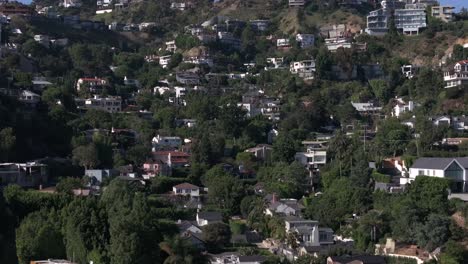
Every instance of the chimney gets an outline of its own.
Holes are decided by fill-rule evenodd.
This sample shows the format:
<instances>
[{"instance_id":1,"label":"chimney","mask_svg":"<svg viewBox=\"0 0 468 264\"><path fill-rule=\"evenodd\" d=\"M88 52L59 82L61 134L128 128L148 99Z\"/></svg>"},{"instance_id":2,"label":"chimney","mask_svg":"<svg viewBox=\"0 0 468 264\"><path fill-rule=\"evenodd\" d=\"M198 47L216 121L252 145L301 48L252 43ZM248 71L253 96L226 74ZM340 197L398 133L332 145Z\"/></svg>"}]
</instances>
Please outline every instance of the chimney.
<instances>
[{"instance_id":1,"label":"chimney","mask_svg":"<svg viewBox=\"0 0 468 264\"><path fill-rule=\"evenodd\" d=\"M43 188L42 184L39 185L39 190L42 190Z\"/></svg>"},{"instance_id":2,"label":"chimney","mask_svg":"<svg viewBox=\"0 0 468 264\"><path fill-rule=\"evenodd\" d=\"M273 193L272 196L272 204L276 203L277 199L276 198L276 193Z\"/></svg>"}]
</instances>

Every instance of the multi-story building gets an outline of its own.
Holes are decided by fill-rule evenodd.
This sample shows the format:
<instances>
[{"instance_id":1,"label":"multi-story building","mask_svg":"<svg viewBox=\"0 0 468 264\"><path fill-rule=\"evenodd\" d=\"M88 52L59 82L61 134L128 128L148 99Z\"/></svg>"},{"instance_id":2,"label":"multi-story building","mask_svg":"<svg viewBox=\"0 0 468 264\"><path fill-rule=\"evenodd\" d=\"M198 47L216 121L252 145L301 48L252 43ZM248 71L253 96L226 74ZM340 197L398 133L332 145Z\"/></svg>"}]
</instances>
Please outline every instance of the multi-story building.
<instances>
[{"instance_id":1,"label":"multi-story building","mask_svg":"<svg viewBox=\"0 0 468 264\"><path fill-rule=\"evenodd\" d=\"M421 29L427 27L426 16L424 5L418 4L407 4L401 1L382 1L382 8L374 11L370 12L367 18L367 25L366 32L371 35L383 35L387 33L391 25L390 24L391 17L393 17L395 27L404 34L411 35L419 34Z\"/></svg>"},{"instance_id":2,"label":"multi-story building","mask_svg":"<svg viewBox=\"0 0 468 264\"><path fill-rule=\"evenodd\" d=\"M460 88L467 87L468 85L468 60L458 61L454 66L452 70L444 72L444 76L445 88Z\"/></svg>"},{"instance_id":3,"label":"multi-story building","mask_svg":"<svg viewBox=\"0 0 468 264\"><path fill-rule=\"evenodd\" d=\"M395 27L402 32L407 35L417 35L421 29L427 27L426 18L426 13L424 9L416 7L410 7L412 8L400 9L396 9L394 13L394 19Z\"/></svg>"},{"instance_id":4,"label":"multi-story building","mask_svg":"<svg viewBox=\"0 0 468 264\"><path fill-rule=\"evenodd\" d=\"M389 24L390 14L389 10L385 9L382 9L384 8L373 11L369 12L371 13L367 16L367 27L365 31L370 35L383 35L387 33L389 27L388 22Z\"/></svg>"},{"instance_id":5,"label":"multi-story building","mask_svg":"<svg viewBox=\"0 0 468 264\"><path fill-rule=\"evenodd\" d=\"M93 109L105 111L111 113L121 112L121 107L122 101L120 96L101 97L95 94L93 98L84 99L76 98L75 101L76 104L79 109Z\"/></svg>"},{"instance_id":6,"label":"multi-story building","mask_svg":"<svg viewBox=\"0 0 468 264\"><path fill-rule=\"evenodd\" d=\"M433 17L438 18L445 22L450 22L453 20L454 16L453 16L455 8L452 6L432 6L432 15Z\"/></svg>"},{"instance_id":7,"label":"multi-story building","mask_svg":"<svg viewBox=\"0 0 468 264\"><path fill-rule=\"evenodd\" d=\"M316 68L315 60L311 59L313 60L306 60L294 62L293 61L290 65L290 72L293 74L297 74L300 78L309 79L313 79Z\"/></svg>"}]
</instances>

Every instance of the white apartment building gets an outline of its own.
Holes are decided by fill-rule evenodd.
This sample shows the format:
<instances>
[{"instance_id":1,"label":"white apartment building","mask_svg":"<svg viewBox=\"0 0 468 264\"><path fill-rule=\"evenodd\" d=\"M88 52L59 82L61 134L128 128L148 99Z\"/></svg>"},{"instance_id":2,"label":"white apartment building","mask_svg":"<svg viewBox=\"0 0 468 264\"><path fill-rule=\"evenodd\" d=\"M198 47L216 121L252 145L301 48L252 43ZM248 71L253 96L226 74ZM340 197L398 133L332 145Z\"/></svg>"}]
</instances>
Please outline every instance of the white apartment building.
<instances>
[{"instance_id":1,"label":"white apartment building","mask_svg":"<svg viewBox=\"0 0 468 264\"><path fill-rule=\"evenodd\" d=\"M417 7L412 7L410 8L408 7L404 9L396 9L394 15L394 20L396 28L400 30L407 35L418 35L421 29L427 27L426 18L426 14L425 10Z\"/></svg>"}]
</instances>

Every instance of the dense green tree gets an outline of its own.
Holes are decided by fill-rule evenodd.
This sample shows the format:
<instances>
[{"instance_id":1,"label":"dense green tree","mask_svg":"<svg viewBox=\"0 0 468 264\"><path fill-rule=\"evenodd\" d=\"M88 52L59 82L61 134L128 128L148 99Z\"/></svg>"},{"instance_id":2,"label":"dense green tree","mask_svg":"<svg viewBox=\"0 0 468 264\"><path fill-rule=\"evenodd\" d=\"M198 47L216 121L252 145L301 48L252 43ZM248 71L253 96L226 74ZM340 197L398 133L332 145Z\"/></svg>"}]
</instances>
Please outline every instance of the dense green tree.
<instances>
[{"instance_id":1,"label":"dense green tree","mask_svg":"<svg viewBox=\"0 0 468 264\"><path fill-rule=\"evenodd\" d=\"M12 155L12 152L16 142L16 137L11 127L10 127L0 130L0 154L1 160L5 161L9 161L9 159Z\"/></svg>"},{"instance_id":2,"label":"dense green tree","mask_svg":"<svg viewBox=\"0 0 468 264\"><path fill-rule=\"evenodd\" d=\"M273 144L273 158L275 161L284 162L290 163L290 162L294 161L294 157L298 148L298 144L290 134L286 132L283 132L278 135Z\"/></svg>"},{"instance_id":3,"label":"dense green tree","mask_svg":"<svg viewBox=\"0 0 468 264\"><path fill-rule=\"evenodd\" d=\"M83 146L79 146L73 150L73 160L77 162L81 167L82 165L86 169L96 168L100 163L98 151L96 147L93 143Z\"/></svg>"},{"instance_id":4,"label":"dense green tree","mask_svg":"<svg viewBox=\"0 0 468 264\"><path fill-rule=\"evenodd\" d=\"M280 196L286 198L290 198L292 197L301 198L305 191L305 185L307 181L306 171L302 165L296 162L290 164L279 162L270 167L262 167L258 172L257 176L259 180L264 183L267 190L271 193L275 193Z\"/></svg>"},{"instance_id":5,"label":"dense green tree","mask_svg":"<svg viewBox=\"0 0 468 264\"><path fill-rule=\"evenodd\" d=\"M217 250L221 249L225 246L227 246L231 238L231 232L229 226L223 223L214 223L205 226L201 229L203 229L203 237L206 242L208 248L212 250Z\"/></svg>"},{"instance_id":6,"label":"dense green tree","mask_svg":"<svg viewBox=\"0 0 468 264\"><path fill-rule=\"evenodd\" d=\"M60 230L60 216L54 211L41 210L30 214L22 221L16 232L16 244L18 259L21 264L26 264L33 260L53 258L58 258L60 259L65 257L65 249L63 241L63 237Z\"/></svg>"}]
</instances>

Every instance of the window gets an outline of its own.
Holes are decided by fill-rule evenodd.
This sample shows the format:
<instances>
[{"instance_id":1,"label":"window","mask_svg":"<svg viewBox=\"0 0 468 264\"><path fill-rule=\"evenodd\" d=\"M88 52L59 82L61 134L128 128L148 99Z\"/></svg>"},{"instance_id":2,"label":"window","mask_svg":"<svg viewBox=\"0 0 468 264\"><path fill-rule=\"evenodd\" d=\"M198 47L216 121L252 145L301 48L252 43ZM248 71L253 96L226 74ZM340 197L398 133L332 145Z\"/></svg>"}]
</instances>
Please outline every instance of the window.
<instances>
[{"instance_id":1,"label":"window","mask_svg":"<svg viewBox=\"0 0 468 264\"><path fill-rule=\"evenodd\" d=\"M424 175L424 170L418 170L418 176L423 175Z\"/></svg>"}]
</instances>

